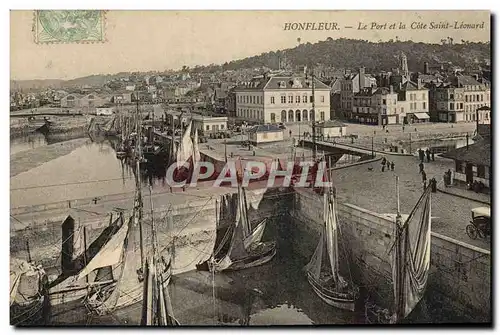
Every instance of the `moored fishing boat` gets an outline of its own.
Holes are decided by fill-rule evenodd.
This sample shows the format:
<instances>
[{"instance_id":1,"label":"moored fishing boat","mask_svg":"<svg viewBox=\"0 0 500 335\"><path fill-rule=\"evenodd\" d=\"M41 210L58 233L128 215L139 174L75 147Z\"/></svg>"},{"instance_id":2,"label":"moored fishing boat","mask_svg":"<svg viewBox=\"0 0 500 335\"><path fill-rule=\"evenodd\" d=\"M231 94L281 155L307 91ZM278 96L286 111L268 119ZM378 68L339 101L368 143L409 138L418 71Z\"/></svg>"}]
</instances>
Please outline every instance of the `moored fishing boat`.
<instances>
[{"instance_id":1,"label":"moored fishing boat","mask_svg":"<svg viewBox=\"0 0 500 335\"><path fill-rule=\"evenodd\" d=\"M356 301L359 296L359 288L353 282L351 278L345 280L340 274L340 268L338 244L338 236L339 232L335 209L335 201L332 190L324 193L324 224L317 247L310 261L305 268L308 281L317 295L329 305L342 309L353 311L355 310Z\"/></svg>"},{"instance_id":2,"label":"moored fishing boat","mask_svg":"<svg viewBox=\"0 0 500 335\"><path fill-rule=\"evenodd\" d=\"M10 265L10 324L16 326L41 325L45 323L47 301L48 299L46 294L47 276L44 271L40 266L36 266L26 261L14 258L11 258Z\"/></svg>"},{"instance_id":3,"label":"moored fishing boat","mask_svg":"<svg viewBox=\"0 0 500 335\"><path fill-rule=\"evenodd\" d=\"M215 246L211 258L202 263L196 265L197 269L200 270L219 272L229 270L239 270L262 265L270 261L276 254L276 241L261 242L261 240L265 226L265 221L260 222L256 228L252 229L248 217L244 194L244 190L239 185L237 194L226 194L221 197L221 201L216 204L216 218L217 226Z\"/></svg>"}]
</instances>

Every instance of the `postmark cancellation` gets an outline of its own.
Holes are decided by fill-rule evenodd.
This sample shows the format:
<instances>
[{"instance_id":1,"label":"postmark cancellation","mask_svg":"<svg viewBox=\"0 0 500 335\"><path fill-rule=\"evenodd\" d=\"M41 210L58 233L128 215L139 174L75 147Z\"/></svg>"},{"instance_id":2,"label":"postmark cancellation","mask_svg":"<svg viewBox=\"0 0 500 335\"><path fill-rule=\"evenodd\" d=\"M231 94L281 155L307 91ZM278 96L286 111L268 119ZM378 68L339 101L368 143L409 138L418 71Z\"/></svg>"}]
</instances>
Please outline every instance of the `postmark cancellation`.
<instances>
[{"instance_id":1,"label":"postmark cancellation","mask_svg":"<svg viewBox=\"0 0 500 335\"><path fill-rule=\"evenodd\" d=\"M101 10L34 10L34 25L33 29L34 35L34 39L36 43L97 43L105 41L105 11Z\"/></svg>"}]
</instances>

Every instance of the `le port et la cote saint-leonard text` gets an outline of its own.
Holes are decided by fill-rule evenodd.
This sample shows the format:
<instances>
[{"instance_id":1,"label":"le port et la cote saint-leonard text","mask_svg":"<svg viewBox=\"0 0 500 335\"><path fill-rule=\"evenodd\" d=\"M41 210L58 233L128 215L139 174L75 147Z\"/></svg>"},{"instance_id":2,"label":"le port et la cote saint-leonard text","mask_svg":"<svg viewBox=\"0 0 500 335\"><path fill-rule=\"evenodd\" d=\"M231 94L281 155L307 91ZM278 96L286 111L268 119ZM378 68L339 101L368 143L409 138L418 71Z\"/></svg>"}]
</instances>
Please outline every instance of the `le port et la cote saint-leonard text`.
<instances>
[{"instance_id":1,"label":"le port et la cote saint-leonard text","mask_svg":"<svg viewBox=\"0 0 500 335\"><path fill-rule=\"evenodd\" d=\"M456 29L485 29L485 25L484 21L480 22L474 22L454 21L450 22L446 21L438 22L421 22L417 21L409 23L397 22L378 22L374 21L369 23L360 22L356 25L342 25L337 22L285 22L283 29L286 31L295 31L304 30L319 31L324 30L329 31L345 29L368 30L404 30L408 29L413 30L433 30Z\"/></svg>"}]
</instances>

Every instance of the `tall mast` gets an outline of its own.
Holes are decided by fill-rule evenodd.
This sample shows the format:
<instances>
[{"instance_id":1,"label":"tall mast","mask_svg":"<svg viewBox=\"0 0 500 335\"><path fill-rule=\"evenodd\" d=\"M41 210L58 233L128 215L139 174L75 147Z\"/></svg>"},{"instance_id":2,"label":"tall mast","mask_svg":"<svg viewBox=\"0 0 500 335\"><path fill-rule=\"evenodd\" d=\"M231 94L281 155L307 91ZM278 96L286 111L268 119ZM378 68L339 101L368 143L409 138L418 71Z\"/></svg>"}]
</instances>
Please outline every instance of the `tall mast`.
<instances>
[{"instance_id":1,"label":"tall mast","mask_svg":"<svg viewBox=\"0 0 500 335\"><path fill-rule=\"evenodd\" d=\"M314 65L311 66L312 78L312 109L313 113L312 118L312 125L313 145L313 158L315 161L317 152L316 151L316 140L315 113L315 84L314 69Z\"/></svg>"},{"instance_id":2,"label":"tall mast","mask_svg":"<svg viewBox=\"0 0 500 335\"><path fill-rule=\"evenodd\" d=\"M136 166L136 174L135 172L137 195L137 219L139 227L140 239L141 266L142 273L145 273L144 244L144 239L142 222L143 214L143 204L141 190L140 165L141 158L142 153L141 142L141 130L140 125L139 102L137 99L137 121L136 125L137 127Z\"/></svg>"},{"instance_id":3,"label":"tall mast","mask_svg":"<svg viewBox=\"0 0 500 335\"><path fill-rule=\"evenodd\" d=\"M396 185L397 205L396 226L396 230L395 237L396 241L395 250L397 259L396 266L396 289L395 293L396 305L396 313L397 321L404 319L404 312L405 308L404 303L404 285L405 263L404 259L402 259L404 249L403 246L405 242L402 239L401 215L400 212L399 185L399 178L400 177L396 176Z\"/></svg>"}]
</instances>

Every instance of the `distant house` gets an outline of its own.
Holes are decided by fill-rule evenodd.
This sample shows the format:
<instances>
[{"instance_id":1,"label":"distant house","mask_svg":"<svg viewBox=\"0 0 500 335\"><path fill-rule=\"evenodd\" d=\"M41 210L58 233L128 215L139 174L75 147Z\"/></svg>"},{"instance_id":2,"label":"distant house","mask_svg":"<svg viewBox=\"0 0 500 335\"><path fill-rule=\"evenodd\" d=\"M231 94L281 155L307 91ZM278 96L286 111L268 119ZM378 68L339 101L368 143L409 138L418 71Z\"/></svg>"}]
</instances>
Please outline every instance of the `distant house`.
<instances>
[{"instance_id":1,"label":"distant house","mask_svg":"<svg viewBox=\"0 0 500 335\"><path fill-rule=\"evenodd\" d=\"M460 182L471 183L475 181L482 182L485 186L489 188L491 184L491 142L488 140L481 140L471 145L451 150L443 154L441 157L453 159L455 162L455 175L454 180Z\"/></svg>"},{"instance_id":2,"label":"distant house","mask_svg":"<svg viewBox=\"0 0 500 335\"><path fill-rule=\"evenodd\" d=\"M95 93L91 93L84 95L76 93L71 93L61 98L61 108L81 108L85 110L94 110L96 106L99 106L109 101L105 98L100 96Z\"/></svg>"},{"instance_id":3,"label":"distant house","mask_svg":"<svg viewBox=\"0 0 500 335\"><path fill-rule=\"evenodd\" d=\"M192 119L194 128L200 130L204 134L212 132L224 131L228 129L227 125L228 119L227 117L211 117L198 115L194 115Z\"/></svg>"},{"instance_id":4,"label":"distant house","mask_svg":"<svg viewBox=\"0 0 500 335\"><path fill-rule=\"evenodd\" d=\"M327 120L329 121L322 122L317 124L316 126L317 132L319 136L330 137L339 137L346 136L347 134L347 126L343 123L337 120Z\"/></svg>"},{"instance_id":5,"label":"distant house","mask_svg":"<svg viewBox=\"0 0 500 335\"><path fill-rule=\"evenodd\" d=\"M117 104L127 104L132 102L134 93L130 91L124 91L120 92L112 94L111 98L111 102Z\"/></svg>"},{"instance_id":6,"label":"distant house","mask_svg":"<svg viewBox=\"0 0 500 335\"><path fill-rule=\"evenodd\" d=\"M283 130L276 126L267 124L265 125L257 125L248 130L249 140L252 144L257 145L257 144L275 142L283 141Z\"/></svg>"},{"instance_id":7,"label":"distant house","mask_svg":"<svg viewBox=\"0 0 500 335\"><path fill-rule=\"evenodd\" d=\"M115 106L114 106L110 104L106 104L98 107L96 107L96 115L113 115L115 112Z\"/></svg>"}]
</instances>

